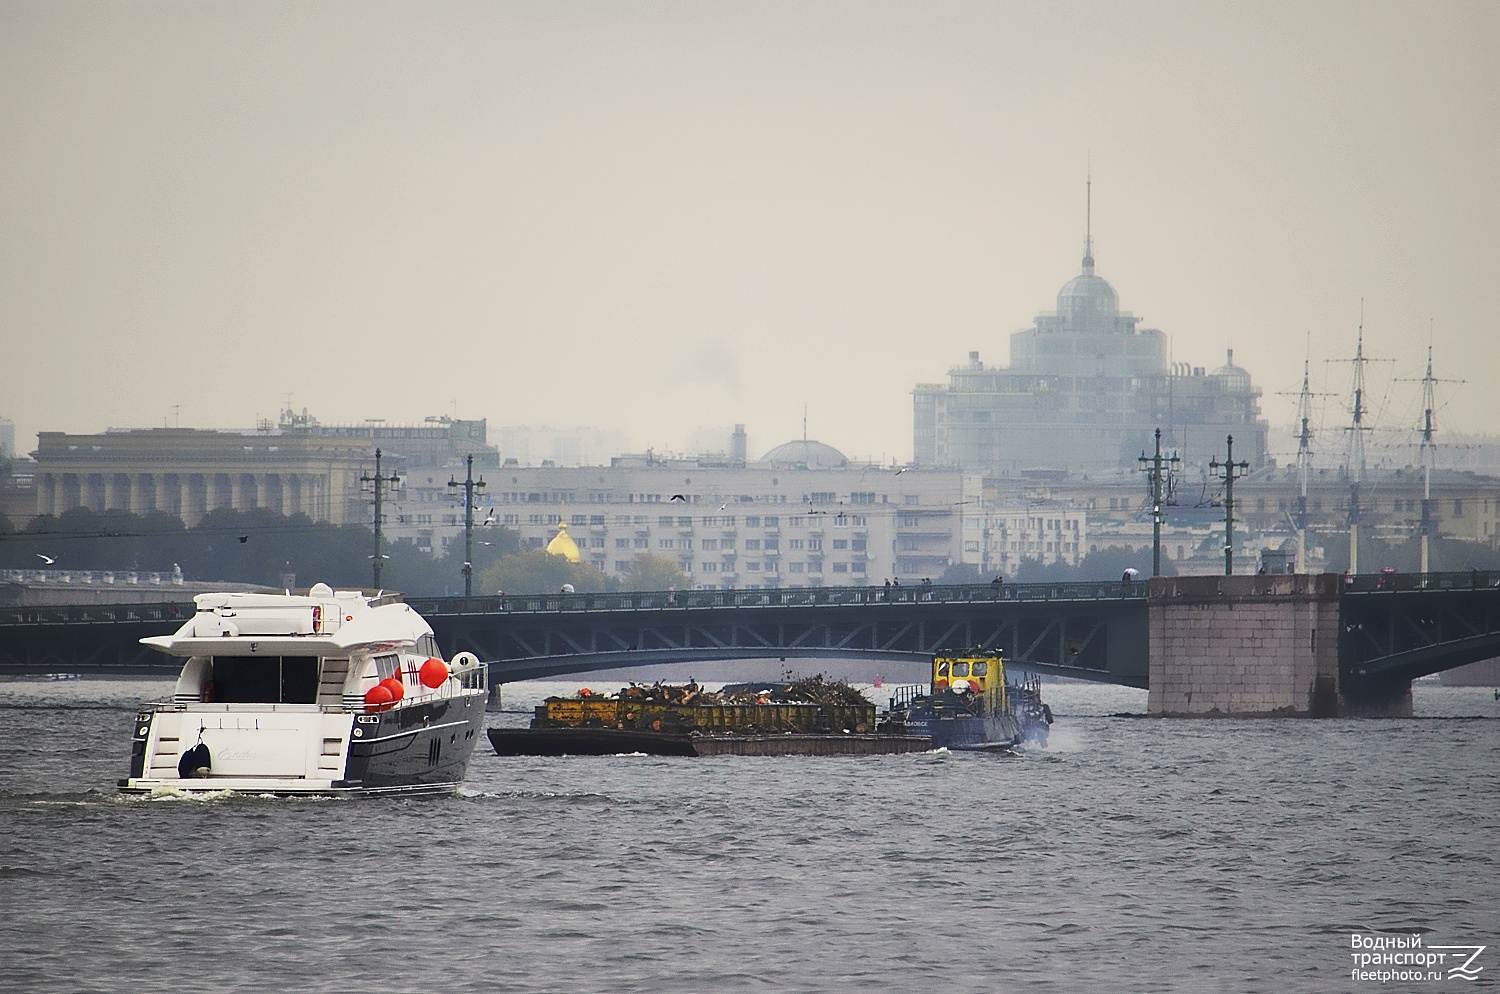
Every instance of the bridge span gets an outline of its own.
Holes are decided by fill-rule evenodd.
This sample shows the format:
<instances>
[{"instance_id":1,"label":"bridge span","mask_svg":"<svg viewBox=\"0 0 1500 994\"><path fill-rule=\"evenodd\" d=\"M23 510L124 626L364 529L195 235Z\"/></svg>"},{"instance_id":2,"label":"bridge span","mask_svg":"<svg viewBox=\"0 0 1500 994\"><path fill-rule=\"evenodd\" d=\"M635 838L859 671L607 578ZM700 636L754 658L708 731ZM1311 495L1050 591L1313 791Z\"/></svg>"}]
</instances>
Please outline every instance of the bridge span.
<instances>
[{"instance_id":1,"label":"bridge span","mask_svg":"<svg viewBox=\"0 0 1500 994\"><path fill-rule=\"evenodd\" d=\"M735 590L407 599L430 621L446 654L467 650L488 661L498 683L636 665L744 658L925 659L935 653L976 648L1002 650L1012 664L1039 672L1150 689L1153 714L1397 714L1409 711L1411 679L1500 654L1500 588L1488 573L1414 575L1190 577L1131 582ZM0 608L0 675L56 672L175 673L179 664L139 645L138 638L174 632L195 608L187 603Z\"/></svg>"},{"instance_id":2,"label":"bridge span","mask_svg":"<svg viewBox=\"0 0 1500 994\"><path fill-rule=\"evenodd\" d=\"M432 625L446 651L466 650L496 662L491 669L503 681L654 663L749 658L799 658L927 660L935 653L972 649L1000 649L1011 662L1041 672L1145 688L1147 683L1146 582L952 586L862 587L555 595L490 598L407 599Z\"/></svg>"}]
</instances>

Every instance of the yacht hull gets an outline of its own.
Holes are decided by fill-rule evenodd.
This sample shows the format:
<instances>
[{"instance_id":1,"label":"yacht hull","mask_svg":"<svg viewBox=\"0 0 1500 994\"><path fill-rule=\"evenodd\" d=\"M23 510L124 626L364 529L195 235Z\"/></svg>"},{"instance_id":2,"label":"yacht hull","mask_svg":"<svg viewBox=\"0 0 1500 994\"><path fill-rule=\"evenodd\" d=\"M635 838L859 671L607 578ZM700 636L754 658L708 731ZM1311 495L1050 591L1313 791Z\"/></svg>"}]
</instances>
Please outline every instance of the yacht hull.
<instances>
[{"instance_id":1,"label":"yacht hull","mask_svg":"<svg viewBox=\"0 0 1500 994\"><path fill-rule=\"evenodd\" d=\"M158 767L147 773L147 752L157 752L147 721L137 731L138 748L133 753L131 777L118 782L120 791L131 794L205 794L226 792L288 796L375 796L455 793L465 777L467 765L484 732L485 694L467 693L455 697L420 703L388 711L353 715L343 762L328 770L306 771L304 775L255 775L255 771L242 769L229 773L192 776L163 776ZM215 712L178 713L178 724L208 723L218 716ZM254 712L235 712L238 723L255 722Z\"/></svg>"}]
</instances>

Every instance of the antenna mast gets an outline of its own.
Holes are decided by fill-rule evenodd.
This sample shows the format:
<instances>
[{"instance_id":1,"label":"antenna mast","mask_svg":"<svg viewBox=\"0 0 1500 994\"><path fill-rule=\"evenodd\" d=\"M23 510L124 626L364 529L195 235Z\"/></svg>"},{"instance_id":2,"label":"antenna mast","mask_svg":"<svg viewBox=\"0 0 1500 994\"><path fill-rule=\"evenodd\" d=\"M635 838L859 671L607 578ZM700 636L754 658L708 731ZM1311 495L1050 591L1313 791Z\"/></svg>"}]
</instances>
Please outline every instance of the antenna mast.
<instances>
[{"instance_id":1,"label":"antenna mast","mask_svg":"<svg viewBox=\"0 0 1500 994\"><path fill-rule=\"evenodd\" d=\"M1351 574L1358 572L1358 539L1361 516L1360 492L1366 470L1365 436L1373 429L1364 422L1369 409L1365 401L1365 366L1374 360L1366 358L1363 353L1363 303L1362 299L1356 353L1353 359L1345 360L1353 365L1353 400L1351 410L1352 422L1345 430L1350 434L1346 470L1350 483L1350 492L1347 521L1349 532L1349 570Z\"/></svg>"},{"instance_id":2,"label":"antenna mast","mask_svg":"<svg viewBox=\"0 0 1500 994\"><path fill-rule=\"evenodd\" d=\"M1297 533L1296 561L1295 570L1298 574L1308 572L1306 534L1310 518L1308 512L1308 496L1313 456L1312 441L1315 433L1311 426L1313 417L1313 398L1330 395L1310 390L1310 356L1304 356L1304 374L1300 392L1296 394L1282 392L1281 396L1296 397L1297 407L1297 464L1299 479L1299 495L1293 522ZM1310 353L1310 338L1309 334L1308 352Z\"/></svg>"},{"instance_id":3,"label":"antenna mast","mask_svg":"<svg viewBox=\"0 0 1500 994\"><path fill-rule=\"evenodd\" d=\"M1300 483L1296 520L1297 536L1296 572L1300 574L1307 572L1306 553L1307 505L1311 460L1312 456L1311 401L1312 397L1309 380L1309 361L1304 359L1304 376L1298 402L1298 442L1297 461Z\"/></svg>"},{"instance_id":4,"label":"antenna mast","mask_svg":"<svg viewBox=\"0 0 1500 994\"><path fill-rule=\"evenodd\" d=\"M1422 505L1420 548L1420 573L1429 573L1429 539L1434 525L1431 494L1431 476L1435 461L1434 431L1435 383L1432 367L1432 345L1430 341L1427 353L1427 362L1422 384L1424 414L1421 449L1424 480L1424 491Z\"/></svg>"},{"instance_id":5,"label":"antenna mast","mask_svg":"<svg viewBox=\"0 0 1500 994\"><path fill-rule=\"evenodd\" d=\"M1430 538L1438 534L1438 516L1436 512L1436 505L1431 496L1431 475L1436 466L1436 385L1441 382L1465 382L1441 380L1434 376L1432 360L1433 349L1430 331L1425 374L1420 381L1422 388L1423 421L1421 431L1420 455L1423 471L1423 490L1422 513L1420 528L1420 571L1425 574L1430 571Z\"/></svg>"},{"instance_id":6,"label":"antenna mast","mask_svg":"<svg viewBox=\"0 0 1500 994\"><path fill-rule=\"evenodd\" d=\"M1093 274L1094 260L1092 254L1091 223L1091 169L1086 178L1086 235L1085 254L1082 265L1084 274Z\"/></svg>"}]
</instances>

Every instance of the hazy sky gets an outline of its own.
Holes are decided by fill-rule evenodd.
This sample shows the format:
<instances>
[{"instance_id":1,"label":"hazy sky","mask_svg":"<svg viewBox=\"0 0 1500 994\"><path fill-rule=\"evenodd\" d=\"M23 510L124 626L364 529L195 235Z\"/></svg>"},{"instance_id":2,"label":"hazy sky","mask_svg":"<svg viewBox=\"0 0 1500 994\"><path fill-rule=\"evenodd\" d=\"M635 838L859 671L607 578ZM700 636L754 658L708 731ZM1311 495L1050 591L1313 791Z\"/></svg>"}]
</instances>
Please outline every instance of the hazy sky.
<instances>
[{"instance_id":1,"label":"hazy sky","mask_svg":"<svg viewBox=\"0 0 1500 994\"><path fill-rule=\"evenodd\" d=\"M1462 377L1443 423L1500 432L1497 349L1500 139L1500 6L1492 3L749 3L43 3L0 3L0 414L16 421L19 450L34 448L36 431L163 425L240 428L275 414L288 395L327 423L451 414L503 424L589 425L626 431L637 448L680 449L694 428L746 422L754 452L800 434L804 401L814 436L859 456L910 458L912 385L939 380L973 348L989 363L1007 362L1008 343L1080 268L1085 166L1092 157L1096 262L1127 308L1172 337L1177 360L1215 367L1229 345L1263 390L1268 419L1287 423L1309 334L1315 370L1351 352L1363 297L1367 349L1417 377L1431 327L1440 375ZM1397 396L1386 421L1417 420L1413 405Z\"/></svg>"}]
</instances>

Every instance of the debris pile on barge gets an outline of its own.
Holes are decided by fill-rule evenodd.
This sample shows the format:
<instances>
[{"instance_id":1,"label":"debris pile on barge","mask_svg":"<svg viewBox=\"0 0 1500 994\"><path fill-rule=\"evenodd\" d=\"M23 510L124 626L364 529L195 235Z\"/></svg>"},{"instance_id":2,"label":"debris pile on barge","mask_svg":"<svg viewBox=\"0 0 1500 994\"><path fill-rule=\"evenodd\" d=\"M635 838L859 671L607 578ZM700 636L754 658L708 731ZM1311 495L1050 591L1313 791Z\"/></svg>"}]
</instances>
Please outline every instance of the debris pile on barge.
<instances>
[{"instance_id":1,"label":"debris pile on barge","mask_svg":"<svg viewBox=\"0 0 1500 994\"><path fill-rule=\"evenodd\" d=\"M497 752L503 755L593 755L639 752L672 755L747 754L866 754L921 751L930 747L928 736L877 730L876 707L855 688L841 681L826 681L821 675L785 684L742 684L713 693L698 685L633 684L614 694L598 694L585 687L572 697L551 697L536 707L530 729L489 728L488 734Z\"/></svg>"}]
</instances>

